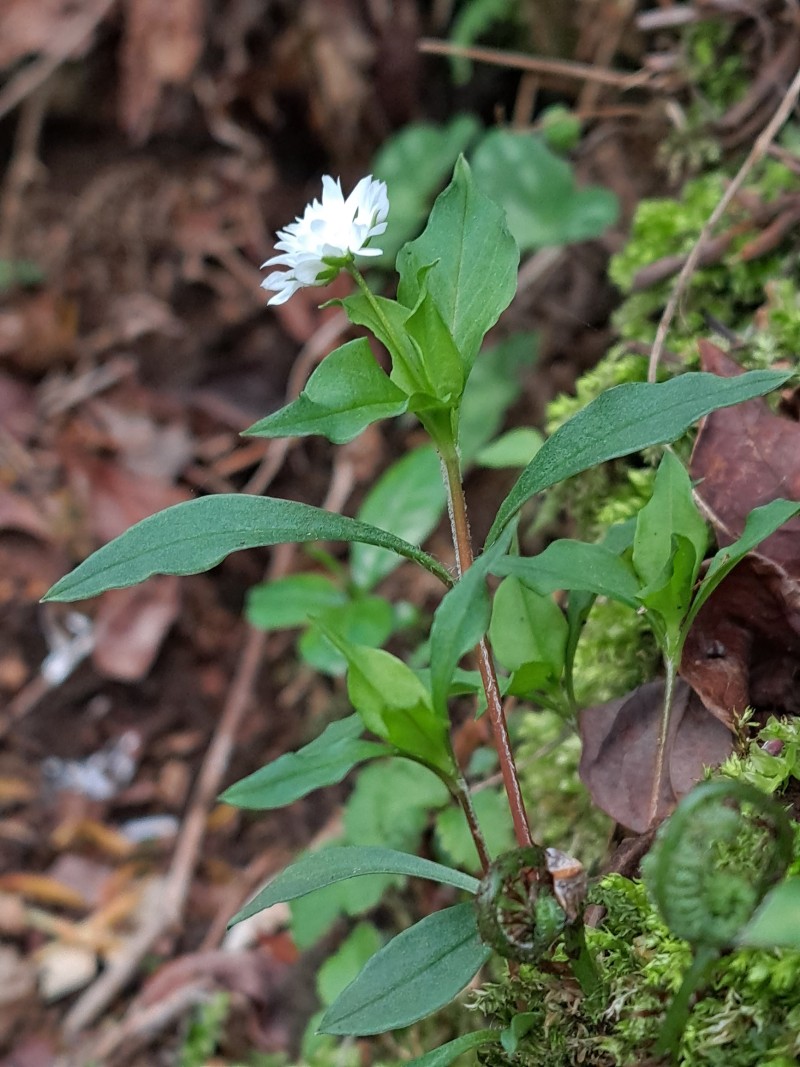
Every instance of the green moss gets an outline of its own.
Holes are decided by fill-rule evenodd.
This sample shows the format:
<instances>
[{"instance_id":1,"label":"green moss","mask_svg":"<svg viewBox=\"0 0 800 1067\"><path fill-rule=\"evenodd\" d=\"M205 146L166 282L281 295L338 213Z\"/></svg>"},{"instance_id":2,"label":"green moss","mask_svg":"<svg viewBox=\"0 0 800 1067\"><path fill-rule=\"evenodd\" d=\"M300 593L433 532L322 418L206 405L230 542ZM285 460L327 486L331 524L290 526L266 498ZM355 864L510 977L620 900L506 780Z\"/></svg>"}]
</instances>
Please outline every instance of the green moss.
<instances>
[{"instance_id":1,"label":"green moss","mask_svg":"<svg viewBox=\"0 0 800 1067\"><path fill-rule=\"evenodd\" d=\"M586 707L619 697L654 677L660 665L660 654L654 637L645 617L617 602L598 600L594 606L578 643L575 660L575 692L579 707Z\"/></svg>"},{"instance_id":2,"label":"green moss","mask_svg":"<svg viewBox=\"0 0 800 1067\"><path fill-rule=\"evenodd\" d=\"M758 233L756 226L748 227L750 215L742 205L748 196L766 203L799 187L798 178L779 162L767 161L749 184L738 205L735 200L726 213L724 229L743 224L743 232L735 237L719 263L694 272L680 314L674 319L668 343L670 349L692 364L696 361L696 338L708 332L705 316L713 316L748 342L741 359L748 366L750 346L762 349L753 357L756 365L764 365L764 333L772 342L766 346L772 359L792 357L797 353L796 338L800 323L800 312L791 295L800 280L800 256L796 234L787 236L770 254L744 261L739 253ZM729 178L721 168L687 182L678 198L648 199L638 206L628 246L610 261L610 277L627 296L615 315L614 324L623 341L647 345L652 342L662 312L676 279L672 277L635 294L630 291L638 272L663 258L688 254L724 192ZM776 313L756 318L756 311L765 306L770 309L772 279L790 279L777 300Z\"/></svg>"},{"instance_id":3,"label":"green moss","mask_svg":"<svg viewBox=\"0 0 800 1067\"><path fill-rule=\"evenodd\" d=\"M688 945L670 933L641 883L611 874L592 887L589 898L607 911L601 925L587 930L587 942L600 970L601 988L597 996L586 998L580 992L565 963L557 957L544 968L522 965L517 973L485 986L475 998L475 1006L486 1014L492 1024L504 1029L518 1012L532 1012L533 1026L520 1041L512 1060L497 1045L481 1051L478 1058L490 1067L568 1067L578 1063L600 1067L628 1067L648 1060L671 996L677 991L691 957ZM720 959L699 995L682 1038L677 1063L683 1067L788 1067L800 1059L800 952L739 950ZM782 722L772 719L739 755L730 758L718 773L742 779L771 792L800 781L800 719ZM762 747L766 741L782 742L781 752L772 756ZM798 832L794 870L800 870L800 836ZM748 849L746 836L739 843L740 850ZM563 762L558 772L567 773Z\"/></svg>"}]
</instances>

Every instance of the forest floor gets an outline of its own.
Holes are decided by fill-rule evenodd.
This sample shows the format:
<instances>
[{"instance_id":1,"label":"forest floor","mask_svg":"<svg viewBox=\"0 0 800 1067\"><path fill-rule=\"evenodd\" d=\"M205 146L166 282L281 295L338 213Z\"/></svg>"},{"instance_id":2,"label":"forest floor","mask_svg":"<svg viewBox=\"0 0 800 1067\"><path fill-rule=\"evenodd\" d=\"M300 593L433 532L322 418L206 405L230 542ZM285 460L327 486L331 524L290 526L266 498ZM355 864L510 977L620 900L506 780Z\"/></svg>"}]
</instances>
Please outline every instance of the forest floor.
<instances>
[{"instance_id":1,"label":"forest floor","mask_svg":"<svg viewBox=\"0 0 800 1067\"><path fill-rule=\"evenodd\" d=\"M7 164L0 189L0 935L0 1067L176 1063L191 1013L216 990L232 994L224 1062L244 1062L251 1053L291 1051L313 1006L309 969L280 921L251 944L226 940L226 921L266 878L305 846L335 833L344 786L302 801L275 816L248 817L214 799L225 786L313 736L332 699L331 682L297 664L290 635L256 633L242 618L245 592L265 577L289 574L303 563L296 547L238 553L204 576L163 578L72 606L38 604L47 587L90 551L164 506L210 492L268 492L352 514L376 475L406 448L414 430L385 424L338 450L316 437L293 443L240 437L238 432L297 393L317 363L348 335L341 313L307 289L279 308L267 308L258 265L271 255L275 232L317 195L321 173L340 175L346 189L368 171L375 152L392 133L414 120L444 121L461 112L526 128L542 102L564 102L584 118L585 132L573 159L579 182L609 187L620 200L620 220L600 240L567 246L546 270L523 264L523 284L500 330L536 330L540 353L509 424L541 426L545 404L600 358L613 338L608 319L619 298L606 275L609 256L622 247L638 201L671 190L660 149L681 84L657 33L671 33L687 5L643 5L639 27L625 5L589 0L558 6L529 33L529 53L545 61L531 70L476 62L470 82L456 86L446 59L419 48L421 38L447 38L454 4L367 0L180 0L159 4L149 0L6 0L0 15L0 141ZM467 484L475 530L483 533L506 486L478 472ZM431 587L404 570L390 580L420 610L431 607ZM759 130L779 97L764 90L762 110L746 117ZM443 560L452 554L443 530L430 543ZM347 293L344 278L327 297Z\"/></svg>"}]
</instances>

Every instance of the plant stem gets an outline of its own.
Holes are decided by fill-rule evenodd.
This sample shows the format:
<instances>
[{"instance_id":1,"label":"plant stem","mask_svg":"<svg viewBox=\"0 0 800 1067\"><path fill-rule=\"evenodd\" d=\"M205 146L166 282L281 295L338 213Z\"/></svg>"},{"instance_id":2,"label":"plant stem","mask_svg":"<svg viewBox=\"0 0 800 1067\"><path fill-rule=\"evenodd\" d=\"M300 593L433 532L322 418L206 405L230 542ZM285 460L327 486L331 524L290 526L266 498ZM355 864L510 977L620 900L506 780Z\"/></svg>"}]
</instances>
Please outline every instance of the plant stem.
<instances>
[{"instance_id":1,"label":"plant stem","mask_svg":"<svg viewBox=\"0 0 800 1067\"><path fill-rule=\"evenodd\" d=\"M513 754L493 661L487 641L484 637L477 649L478 665L487 700L488 714L495 746L499 758L503 781L510 807L516 839L520 847L529 847L533 842ZM448 497L448 508L456 560L457 572L459 579L472 564L474 559L459 459L455 445L440 448Z\"/></svg>"},{"instance_id":2,"label":"plant stem","mask_svg":"<svg viewBox=\"0 0 800 1067\"><path fill-rule=\"evenodd\" d=\"M717 950L707 947L697 948L694 959L670 1005L661 1028L655 1049L656 1054L661 1055L668 1053L676 1054L690 1011L690 1001L692 994L703 980L711 965L718 956Z\"/></svg>"},{"instance_id":3,"label":"plant stem","mask_svg":"<svg viewBox=\"0 0 800 1067\"><path fill-rule=\"evenodd\" d=\"M459 774L457 781L457 792L456 797L465 815L480 861L482 869L484 873L488 870L491 860L483 833L478 820L468 785L463 775Z\"/></svg>"},{"instance_id":4,"label":"plant stem","mask_svg":"<svg viewBox=\"0 0 800 1067\"><path fill-rule=\"evenodd\" d=\"M673 704L674 690L681 653L665 656L665 682L663 708L657 745L655 770L650 801L649 820L650 828L655 824L658 813L666 762L668 736Z\"/></svg>"}]
</instances>

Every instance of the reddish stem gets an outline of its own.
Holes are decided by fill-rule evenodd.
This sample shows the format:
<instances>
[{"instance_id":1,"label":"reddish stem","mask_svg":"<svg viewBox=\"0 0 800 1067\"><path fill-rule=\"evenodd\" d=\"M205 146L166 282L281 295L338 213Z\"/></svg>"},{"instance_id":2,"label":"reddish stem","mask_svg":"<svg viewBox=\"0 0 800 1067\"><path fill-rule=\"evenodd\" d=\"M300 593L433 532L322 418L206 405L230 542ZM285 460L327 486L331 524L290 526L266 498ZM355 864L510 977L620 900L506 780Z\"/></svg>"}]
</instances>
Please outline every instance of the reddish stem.
<instances>
[{"instance_id":1,"label":"reddish stem","mask_svg":"<svg viewBox=\"0 0 800 1067\"><path fill-rule=\"evenodd\" d=\"M503 782L509 802L516 838L520 847L529 847L533 842L510 741L506 719L488 640L484 638L477 647L478 665L487 700L488 714L495 746L499 758ZM474 558L459 460L455 450L441 450L447 488L450 520L459 579L474 562Z\"/></svg>"}]
</instances>

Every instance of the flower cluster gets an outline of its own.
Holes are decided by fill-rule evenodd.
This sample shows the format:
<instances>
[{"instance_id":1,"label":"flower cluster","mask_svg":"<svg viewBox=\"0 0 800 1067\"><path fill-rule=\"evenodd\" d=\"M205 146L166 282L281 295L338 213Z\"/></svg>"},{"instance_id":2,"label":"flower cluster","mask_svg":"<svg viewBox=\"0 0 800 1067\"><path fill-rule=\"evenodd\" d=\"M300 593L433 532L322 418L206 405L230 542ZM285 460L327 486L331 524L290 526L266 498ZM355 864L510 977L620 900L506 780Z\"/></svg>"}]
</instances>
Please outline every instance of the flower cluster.
<instances>
[{"instance_id":1,"label":"flower cluster","mask_svg":"<svg viewBox=\"0 0 800 1067\"><path fill-rule=\"evenodd\" d=\"M322 201L315 200L306 207L305 213L278 233L276 248L281 253L263 263L262 267L278 265L288 267L287 271L273 271L262 283L262 288L276 292L268 304L281 304L288 300L300 287L328 284L356 255L373 256L382 254L380 249L367 247L371 239L385 233L389 206L385 182L373 179L371 175L360 180L348 197L344 198L340 181L324 175Z\"/></svg>"}]
</instances>

